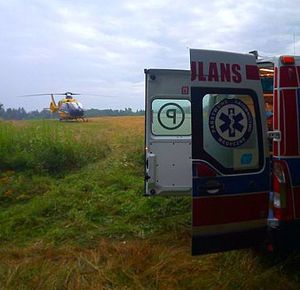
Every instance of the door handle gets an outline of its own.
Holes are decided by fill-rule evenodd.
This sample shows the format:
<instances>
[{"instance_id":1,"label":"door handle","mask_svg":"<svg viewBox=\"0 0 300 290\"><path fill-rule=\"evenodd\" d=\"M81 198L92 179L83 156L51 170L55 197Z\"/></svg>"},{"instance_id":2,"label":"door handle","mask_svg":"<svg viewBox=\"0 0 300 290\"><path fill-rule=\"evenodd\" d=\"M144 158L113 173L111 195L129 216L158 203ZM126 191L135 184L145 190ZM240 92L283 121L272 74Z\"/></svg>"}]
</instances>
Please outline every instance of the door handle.
<instances>
[{"instance_id":1,"label":"door handle","mask_svg":"<svg viewBox=\"0 0 300 290\"><path fill-rule=\"evenodd\" d=\"M223 184L222 184L217 180L208 180L206 183L201 186L199 186L199 190L202 191L204 191L210 194L214 194L219 193L222 188L223 188Z\"/></svg>"}]
</instances>

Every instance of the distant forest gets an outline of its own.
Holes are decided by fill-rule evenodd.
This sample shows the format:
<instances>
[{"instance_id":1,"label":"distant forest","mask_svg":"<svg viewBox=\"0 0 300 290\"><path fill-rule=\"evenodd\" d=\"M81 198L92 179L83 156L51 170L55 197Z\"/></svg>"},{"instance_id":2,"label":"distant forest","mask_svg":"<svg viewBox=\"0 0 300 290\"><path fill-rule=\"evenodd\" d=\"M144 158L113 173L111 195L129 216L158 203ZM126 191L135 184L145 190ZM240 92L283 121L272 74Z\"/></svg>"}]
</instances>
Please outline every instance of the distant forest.
<instances>
[{"instance_id":1,"label":"distant forest","mask_svg":"<svg viewBox=\"0 0 300 290\"><path fill-rule=\"evenodd\" d=\"M18 120L41 119L55 119L59 118L58 113L52 113L48 110L37 111L38 110L27 112L24 108L12 109L11 108L5 109L1 103L0 105L0 119L11 120ZM130 108L125 108L124 110L102 109L104 110L95 109L91 109L85 110L85 117L110 116L125 116L144 115L144 110L140 110L134 111Z\"/></svg>"}]
</instances>

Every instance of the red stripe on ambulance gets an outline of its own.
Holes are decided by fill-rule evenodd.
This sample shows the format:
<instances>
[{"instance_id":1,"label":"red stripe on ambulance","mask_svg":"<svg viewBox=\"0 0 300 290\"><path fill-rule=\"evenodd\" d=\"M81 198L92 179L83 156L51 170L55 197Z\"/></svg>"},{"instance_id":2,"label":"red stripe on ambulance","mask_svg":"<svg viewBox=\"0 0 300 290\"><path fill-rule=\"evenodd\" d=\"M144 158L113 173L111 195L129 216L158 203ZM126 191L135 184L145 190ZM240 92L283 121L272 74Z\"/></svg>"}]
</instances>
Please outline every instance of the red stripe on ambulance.
<instances>
[{"instance_id":1,"label":"red stripe on ambulance","mask_svg":"<svg viewBox=\"0 0 300 290\"><path fill-rule=\"evenodd\" d=\"M226 82L241 83L242 79L241 68L240 64L219 63L213 62L208 63L206 67L203 62L197 62L191 61L191 82L196 80L206 82ZM258 67L255 65L245 65L246 77L247 80L258 80L260 79Z\"/></svg>"},{"instance_id":2,"label":"red stripe on ambulance","mask_svg":"<svg viewBox=\"0 0 300 290\"><path fill-rule=\"evenodd\" d=\"M274 113L273 118L273 129L275 130L279 130L279 118L278 101L278 90L274 90L274 94L273 101L274 99L273 105L273 109ZM274 140L273 143L274 143L273 150L274 156L278 156L279 152L278 147L278 143L281 141ZM276 73L276 70L275 71Z\"/></svg>"},{"instance_id":3,"label":"red stripe on ambulance","mask_svg":"<svg viewBox=\"0 0 300 290\"><path fill-rule=\"evenodd\" d=\"M246 70L246 78L249 80L260 80L259 71L259 70L257 66L258 65L247 65L245 66Z\"/></svg>"},{"instance_id":4,"label":"red stripe on ambulance","mask_svg":"<svg viewBox=\"0 0 300 290\"><path fill-rule=\"evenodd\" d=\"M280 87L297 87L298 85L297 77L296 72L296 67L294 66L281 66L280 69Z\"/></svg>"},{"instance_id":5,"label":"red stripe on ambulance","mask_svg":"<svg viewBox=\"0 0 300 290\"><path fill-rule=\"evenodd\" d=\"M281 112L280 117L280 130L282 134L282 138L280 146L280 156L294 156L298 155L298 128L296 120L297 120L297 95L295 89L286 89L281 91L280 98L280 108Z\"/></svg>"},{"instance_id":6,"label":"red stripe on ambulance","mask_svg":"<svg viewBox=\"0 0 300 290\"><path fill-rule=\"evenodd\" d=\"M266 217L268 209L268 192L263 192L246 195L210 197L206 197L196 198L193 199L193 226L200 226L209 225L222 224L252 220L258 220Z\"/></svg>"}]
</instances>

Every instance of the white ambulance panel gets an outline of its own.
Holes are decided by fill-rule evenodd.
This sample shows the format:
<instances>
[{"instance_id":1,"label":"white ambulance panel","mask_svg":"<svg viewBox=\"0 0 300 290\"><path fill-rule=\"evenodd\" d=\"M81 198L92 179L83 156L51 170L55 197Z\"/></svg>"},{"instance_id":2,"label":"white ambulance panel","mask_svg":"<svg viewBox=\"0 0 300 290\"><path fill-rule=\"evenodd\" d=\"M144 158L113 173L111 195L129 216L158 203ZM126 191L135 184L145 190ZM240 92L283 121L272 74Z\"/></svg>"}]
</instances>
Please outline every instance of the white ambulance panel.
<instances>
[{"instance_id":1,"label":"white ambulance panel","mask_svg":"<svg viewBox=\"0 0 300 290\"><path fill-rule=\"evenodd\" d=\"M152 195L159 194L164 195L173 195L190 194L192 185L191 146L191 110L189 89L190 77L190 72L183 70L174 70L150 69L145 71L146 84L145 93L146 114L145 129L146 162L145 175L145 195Z\"/></svg>"}]
</instances>

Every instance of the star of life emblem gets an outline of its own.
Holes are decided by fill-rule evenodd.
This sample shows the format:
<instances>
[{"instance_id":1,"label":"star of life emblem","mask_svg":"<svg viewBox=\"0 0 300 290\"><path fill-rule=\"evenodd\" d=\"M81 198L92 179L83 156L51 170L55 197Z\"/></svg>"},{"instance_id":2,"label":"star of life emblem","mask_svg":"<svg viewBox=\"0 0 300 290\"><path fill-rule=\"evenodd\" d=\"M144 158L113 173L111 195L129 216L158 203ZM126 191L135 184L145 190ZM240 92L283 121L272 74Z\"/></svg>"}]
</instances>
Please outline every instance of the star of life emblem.
<instances>
[{"instance_id":1,"label":"star of life emblem","mask_svg":"<svg viewBox=\"0 0 300 290\"><path fill-rule=\"evenodd\" d=\"M213 107L210 113L209 118L209 128L212 135L217 142L222 145L226 147L231 147L231 148L240 146L246 142L250 137L253 130L253 119L252 114L247 105L242 101L238 99L224 99Z\"/></svg>"}]
</instances>

